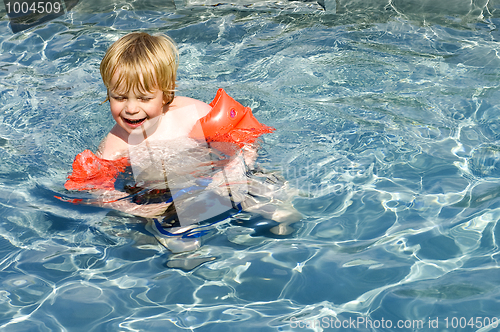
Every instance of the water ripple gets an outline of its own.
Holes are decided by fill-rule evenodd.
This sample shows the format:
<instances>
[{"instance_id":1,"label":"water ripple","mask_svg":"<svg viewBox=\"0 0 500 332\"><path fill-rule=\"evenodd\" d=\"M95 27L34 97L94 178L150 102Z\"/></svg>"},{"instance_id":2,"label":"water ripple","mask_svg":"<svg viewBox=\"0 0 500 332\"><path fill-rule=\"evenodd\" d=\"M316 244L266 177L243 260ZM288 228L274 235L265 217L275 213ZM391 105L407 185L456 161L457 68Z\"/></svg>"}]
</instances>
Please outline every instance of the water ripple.
<instances>
[{"instance_id":1,"label":"water ripple","mask_svg":"<svg viewBox=\"0 0 500 332\"><path fill-rule=\"evenodd\" d=\"M412 2L398 1L315 1L232 1L221 4L195 1L119 1L108 2L88 1L79 3L70 14L17 34L10 33L5 16L0 19L0 248L0 329L18 331L122 331L207 330L295 330L294 323L312 324L350 320L425 320L458 317L495 317L498 295L499 192L498 53L498 10L491 1ZM95 149L113 123L106 105L100 105L107 95L99 76L99 62L108 46L124 34L135 29L167 33L177 40L181 56L178 93L209 102L220 86L245 105L251 106L259 120L278 129L263 138L259 166L282 174L298 193L293 205L306 217L290 226L292 234L278 237L269 230L273 225L261 218L246 214L217 224L196 252L173 254L152 238L141 219L95 207L74 205L57 200L74 156L86 148Z\"/></svg>"}]
</instances>

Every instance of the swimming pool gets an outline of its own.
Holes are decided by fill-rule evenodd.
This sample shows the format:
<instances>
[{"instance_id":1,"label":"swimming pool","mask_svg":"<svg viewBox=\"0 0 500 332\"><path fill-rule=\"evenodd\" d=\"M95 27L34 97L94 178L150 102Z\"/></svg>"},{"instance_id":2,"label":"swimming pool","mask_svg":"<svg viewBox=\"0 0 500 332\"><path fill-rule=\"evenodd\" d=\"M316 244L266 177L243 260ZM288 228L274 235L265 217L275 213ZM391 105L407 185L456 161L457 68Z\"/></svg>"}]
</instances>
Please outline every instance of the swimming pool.
<instances>
[{"instance_id":1,"label":"swimming pool","mask_svg":"<svg viewBox=\"0 0 500 332\"><path fill-rule=\"evenodd\" d=\"M103 5L96 0L77 4L69 14L17 34L11 32L3 8L0 28L0 331L258 331L341 330L351 331L436 330L493 330L498 317L500 216L500 121L498 5L489 0L409 3L404 1L328 1L314 2L256 1L210 2L191 0L177 1L124 1ZM274 236L261 222L223 222L204 239L203 247L194 253L172 254L158 244L137 219L109 211L60 202L52 196L61 191L75 155L87 148L95 149L112 124L98 67L106 48L120 36L135 29L167 33L180 45L179 94L210 101L219 87L253 110L259 120L278 129L265 137L258 163L269 171L280 171L300 193L293 203L306 217L294 225L290 236ZM184 262L205 263L189 270Z\"/></svg>"}]
</instances>

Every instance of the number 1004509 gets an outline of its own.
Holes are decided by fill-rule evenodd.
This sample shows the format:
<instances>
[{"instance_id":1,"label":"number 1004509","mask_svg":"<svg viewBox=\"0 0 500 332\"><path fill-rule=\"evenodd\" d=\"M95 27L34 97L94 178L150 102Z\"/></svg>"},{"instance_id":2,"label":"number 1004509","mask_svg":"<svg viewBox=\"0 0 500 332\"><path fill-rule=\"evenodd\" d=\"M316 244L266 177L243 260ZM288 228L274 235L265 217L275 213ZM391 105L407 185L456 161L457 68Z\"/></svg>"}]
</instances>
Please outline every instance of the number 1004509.
<instances>
[{"instance_id":1,"label":"number 1004509","mask_svg":"<svg viewBox=\"0 0 500 332\"><path fill-rule=\"evenodd\" d=\"M27 2L9 1L5 3L5 7L8 14L31 14L29 13L36 14L47 14L58 13L63 10L61 3L57 1L53 1L45 2L41 1Z\"/></svg>"}]
</instances>

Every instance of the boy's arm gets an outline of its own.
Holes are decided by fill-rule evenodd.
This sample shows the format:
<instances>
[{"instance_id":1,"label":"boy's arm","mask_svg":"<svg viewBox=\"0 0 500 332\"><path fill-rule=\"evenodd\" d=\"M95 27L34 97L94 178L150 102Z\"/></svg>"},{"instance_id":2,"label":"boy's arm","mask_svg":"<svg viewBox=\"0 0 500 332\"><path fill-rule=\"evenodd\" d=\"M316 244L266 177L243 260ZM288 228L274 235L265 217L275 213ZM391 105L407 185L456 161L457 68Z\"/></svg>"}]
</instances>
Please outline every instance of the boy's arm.
<instances>
[{"instance_id":1,"label":"boy's arm","mask_svg":"<svg viewBox=\"0 0 500 332\"><path fill-rule=\"evenodd\" d=\"M257 150L257 146L254 145L256 144L248 144L250 145L245 145L242 149L243 157L247 168L252 169L254 168L255 162L257 158L258 153Z\"/></svg>"},{"instance_id":2,"label":"boy's arm","mask_svg":"<svg viewBox=\"0 0 500 332\"><path fill-rule=\"evenodd\" d=\"M111 160L115 160L127 155L128 153L128 144L124 139L115 125L115 126L109 133L101 142L96 152L96 156L102 159Z\"/></svg>"},{"instance_id":3,"label":"boy's arm","mask_svg":"<svg viewBox=\"0 0 500 332\"><path fill-rule=\"evenodd\" d=\"M128 193L116 190L103 190L99 189L91 191L97 196L98 205L102 207L116 210L130 214L147 218L152 218L160 215L169 207L171 203L155 203L138 205L125 198L130 195ZM128 145L123 139L115 126L105 138L101 142L96 152L96 156L102 159L111 160L115 160L128 155Z\"/></svg>"}]
</instances>

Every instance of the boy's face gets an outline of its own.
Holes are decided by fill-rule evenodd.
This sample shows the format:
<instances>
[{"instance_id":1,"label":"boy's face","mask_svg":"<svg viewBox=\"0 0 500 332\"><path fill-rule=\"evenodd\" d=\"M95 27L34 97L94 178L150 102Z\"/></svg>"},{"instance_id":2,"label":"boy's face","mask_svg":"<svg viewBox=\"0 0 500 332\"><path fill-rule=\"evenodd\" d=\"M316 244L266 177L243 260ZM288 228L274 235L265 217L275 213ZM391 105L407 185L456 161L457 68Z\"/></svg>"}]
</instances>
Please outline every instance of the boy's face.
<instances>
[{"instance_id":1,"label":"boy's face","mask_svg":"<svg viewBox=\"0 0 500 332\"><path fill-rule=\"evenodd\" d=\"M150 93L142 93L138 91L133 91L123 92L118 89L109 90L109 96L111 112L114 119L120 127L124 129L127 133L131 133L133 130L142 126L148 126L149 122L156 122L163 113L163 107L165 104L163 96L163 91L157 89ZM117 80L113 77L112 84Z\"/></svg>"}]
</instances>

